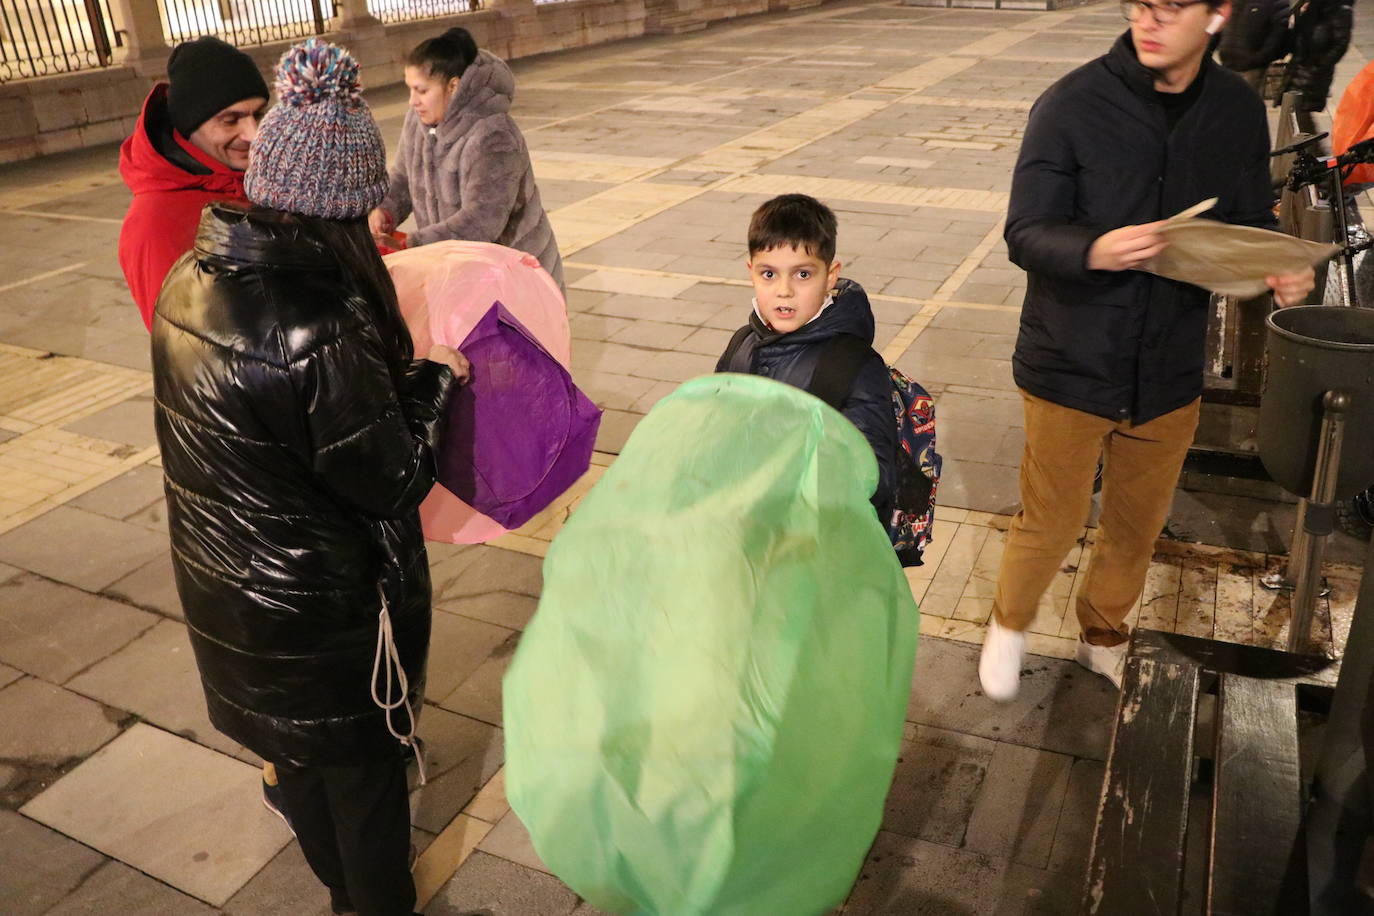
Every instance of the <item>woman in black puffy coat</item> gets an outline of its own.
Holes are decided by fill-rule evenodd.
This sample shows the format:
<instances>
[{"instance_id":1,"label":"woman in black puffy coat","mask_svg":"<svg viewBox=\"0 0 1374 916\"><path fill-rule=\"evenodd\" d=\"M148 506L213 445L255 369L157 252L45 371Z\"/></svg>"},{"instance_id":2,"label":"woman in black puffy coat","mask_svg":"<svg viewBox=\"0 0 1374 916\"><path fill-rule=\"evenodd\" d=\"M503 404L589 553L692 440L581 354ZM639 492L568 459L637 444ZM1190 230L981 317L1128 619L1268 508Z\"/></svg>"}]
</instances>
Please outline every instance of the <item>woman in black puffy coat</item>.
<instances>
[{"instance_id":1,"label":"woman in black puffy coat","mask_svg":"<svg viewBox=\"0 0 1374 916\"><path fill-rule=\"evenodd\" d=\"M365 219L386 188L385 156L379 132L358 92L353 58L334 46L313 42L286 52L278 71L279 104L263 122L245 180L251 205L213 204L203 214L194 249L172 269L158 299L152 331L157 425L162 456L176 581L213 724L276 767L288 818L315 873L330 890L334 912L379 916L412 913L416 895L408 869L409 833L405 757L421 702L430 630L430 584L417 507L432 485L445 402L468 368L459 354L440 346L419 362Z\"/></svg>"}]
</instances>

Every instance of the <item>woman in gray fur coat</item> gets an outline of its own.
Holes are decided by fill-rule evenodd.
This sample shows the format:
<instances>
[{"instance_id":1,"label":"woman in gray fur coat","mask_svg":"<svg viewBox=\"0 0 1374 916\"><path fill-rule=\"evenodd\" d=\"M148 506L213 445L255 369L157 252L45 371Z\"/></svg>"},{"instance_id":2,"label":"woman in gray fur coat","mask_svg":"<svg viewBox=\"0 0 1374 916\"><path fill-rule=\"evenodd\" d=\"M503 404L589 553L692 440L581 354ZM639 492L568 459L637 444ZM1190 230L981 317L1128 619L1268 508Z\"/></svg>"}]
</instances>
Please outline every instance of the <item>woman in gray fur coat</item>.
<instances>
[{"instance_id":1,"label":"woman in gray fur coat","mask_svg":"<svg viewBox=\"0 0 1374 916\"><path fill-rule=\"evenodd\" d=\"M370 227L380 243L395 249L448 239L491 242L533 254L563 289L562 265L550 221L541 203L526 142L509 112L514 94L514 76L505 62L488 52L479 50L469 32L461 27L420 43L406 58L405 81L410 90L410 104L385 200L370 216ZM418 227L401 243L392 236L396 226L413 212Z\"/></svg>"}]
</instances>

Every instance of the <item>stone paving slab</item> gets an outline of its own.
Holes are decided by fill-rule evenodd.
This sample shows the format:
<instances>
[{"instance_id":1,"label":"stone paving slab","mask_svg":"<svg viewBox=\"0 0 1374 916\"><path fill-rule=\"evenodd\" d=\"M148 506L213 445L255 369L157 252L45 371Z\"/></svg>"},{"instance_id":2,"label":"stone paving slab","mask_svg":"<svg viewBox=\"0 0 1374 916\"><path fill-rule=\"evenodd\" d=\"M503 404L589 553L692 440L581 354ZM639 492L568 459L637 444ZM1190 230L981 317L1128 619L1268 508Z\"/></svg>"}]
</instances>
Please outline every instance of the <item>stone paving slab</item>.
<instances>
[{"instance_id":1,"label":"stone paving slab","mask_svg":"<svg viewBox=\"0 0 1374 916\"><path fill-rule=\"evenodd\" d=\"M478 846L479 850L547 874L549 870L535 850L527 830L514 811L508 811L488 834Z\"/></svg>"},{"instance_id":2,"label":"stone paving slab","mask_svg":"<svg viewBox=\"0 0 1374 916\"><path fill-rule=\"evenodd\" d=\"M1079 758L1073 762L1058 826L1056 830L1048 868L1079 878L1084 874L1091 851L1092 835L1105 777L1105 762Z\"/></svg>"},{"instance_id":3,"label":"stone paving slab","mask_svg":"<svg viewBox=\"0 0 1374 916\"><path fill-rule=\"evenodd\" d=\"M152 400L149 395L125 401L62 427L73 432L108 441L118 442L143 448L156 444L156 434L154 430ZM120 302L120 309L127 311L127 303Z\"/></svg>"},{"instance_id":4,"label":"stone paving slab","mask_svg":"<svg viewBox=\"0 0 1374 916\"><path fill-rule=\"evenodd\" d=\"M542 592L542 560L522 553L491 546L480 545L465 549L455 557L450 557L434 567L432 575L436 605L444 605L455 600L483 595L491 592L504 591L537 598Z\"/></svg>"},{"instance_id":5,"label":"stone paving slab","mask_svg":"<svg viewBox=\"0 0 1374 916\"><path fill-rule=\"evenodd\" d=\"M512 635L513 630L438 609L433 615L430 656L426 688L429 698L437 700L446 697L471 677L496 649Z\"/></svg>"},{"instance_id":6,"label":"stone paving slab","mask_svg":"<svg viewBox=\"0 0 1374 916\"><path fill-rule=\"evenodd\" d=\"M903 743L886 803L882 830L956 847L963 846L967 827L997 743L990 740L908 723Z\"/></svg>"},{"instance_id":7,"label":"stone paving slab","mask_svg":"<svg viewBox=\"0 0 1374 916\"><path fill-rule=\"evenodd\" d=\"M206 902L221 906L290 840L285 826L261 805L260 770L145 724L133 727L21 809L22 813ZM120 786L120 792L108 792L109 786Z\"/></svg>"},{"instance_id":8,"label":"stone paving slab","mask_svg":"<svg viewBox=\"0 0 1374 916\"><path fill-rule=\"evenodd\" d=\"M959 385L1006 390L1014 388L1010 359L975 358L968 356L955 356L948 353L912 350L897 360L896 367L918 379L948 385Z\"/></svg>"},{"instance_id":9,"label":"stone paving slab","mask_svg":"<svg viewBox=\"0 0 1374 916\"><path fill-rule=\"evenodd\" d=\"M496 914L527 914L531 916L566 916L576 910L581 900L575 894L555 878L520 866L507 860L479 851L473 853L444 888L424 910L425 916L471 916L475 913Z\"/></svg>"},{"instance_id":10,"label":"stone paving slab","mask_svg":"<svg viewBox=\"0 0 1374 916\"><path fill-rule=\"evenodd\" d=\"M167 522L167 513L165 499L160 499L142 510L130 516L125 520L130 524L145 528L160 535L170 546Z\"/></svg>"},{"instance_id":11,"label":"stone paving slab","mask_svg":"<svg viewBox=\"0 0 1374 916\"><path fill-rule=\"evenodd\" d=\"M956 459L987 463L999 463L1007 454L1003 440L1010 430L996 424L970 422L950 425L948 430L940 429L939 442L939 451L946 461Z\"/></svg>"},{"instance_id":12,"label":"stone paving slab","mask_svg":"<svg viewBox=\"0 0 1374 916\"><path fill-rule=\"evenodd\" d=\"M942 469L940 488L941 498L947 500L950 505L965 506L972 510L1002 514L1012 514L1020 508L1018 468L1016 464L1003 464L956 458L951 458Z\"/></svg>"},{"instance_id":13,"label":"stone paving slab","mask_svg":"<svg viewBox=\"0 0 1374 916\"><path fill-rule=\"evenodd\" d=\"M117 861L111 860L87 877L80 887L47 912L43 916L86 916L90 914L117 913L173 914L181 916L211 916L218 911L202 902Z\"/></svg>"},{"instance_id":14,"label":"stone paving slab","mask_svg":"<svg viewBox=\"0 0 1374 916\"><path fill-rule=\"evenodd\" d=\"M99 704L71 691L34 678L23 678L0 690L0 722L6 723L0 734L0 759L51 767L88 756L119 734L119 713L113 715Z\"/></svg>"},{"instance_id":15,"label":"stone paving slab","mask_svg":"<svg viewBox=\"0 0 1374 916\"><path fill-rule=\"evenodd\" d=\"M92 592L98 592L168 550L167 538L138 525L112 519L68 506L59 506L36 519L0 536L0 559L48 578Z\"/></svg>"},{"instance_id":16,"label":"stone paving slab","mask_svg":"<svg viewBox=\"0 0 1374 916\"><path fill-rule=\"evenodd\" d=\"M513 658L518 641L519 633L513 633L502 643L493 649L488 658L465 680L452 692L438 701L442 708L499 726L503 723L503 710L501 696L501 682Z\"/></svg>"},{"instance_id":17,"label":"stone paving slab","mask_svg":"<svg viewBox=\"0 0 1374 916\"><path fill-rule=\"evenodd\" d=\"M522 595L506 591L498 590L473 596L452 598L445 601L440 609L463 617L486 622L508 630L523 630L535 612L538 600L532 596Z\"/></svg>"},{"instance_id":18,"label":"stone paving slab","mask_svg":"<svg viewBox=\"0 0 1374 916\"><path fill-rule=\"evenodd\" d=\"M476 846L492 827L491 823L480 820L465 812L454 818L416 862L413 871L417 898L416 907L423 910L475 850Z\"/></svg>"},{"instance_id":19,"label":"stone paving slab","mask_svg":"<svg viewBox=\"0 0 1374 916\"><path fill-rule=\"evenodd\" d=\"M76 498L68 504L72 507L95 513L109 518L122 520L146 508L164 497L164 478L161 470L155 467L145 466L134 469L119 477Z\"/></svg>"},{"instance_id":20,"label":"stone paving slab","mask_svg":"<svg viewBox=\"0 0 1374 916\"><path fill-rule=\"evenodd\" d=\"M185 619L176 586L170 553L159 556L105 589L104 594L121 601L178 620Z\"/></svg>"},{"instance_id":21,"label":"stone paving slab","mask_svg":"<svg viewBox=\"0 0 1374 916\"><path fill-rule=\"evenodd\" d=\"M441 832L455 816L469 805L482 787L489 783L504 763L503 735L500 729L489 724L427 704L422 714L418 733L426 744L427 785L416 789L413 803L415 825L432 833Z\"/></svg>"},{"instance_id":22,"label":"stone paving slab","mask_svg":"<svg viewBox=\"0 0 1374 916\"><path fill-rule=\"evenodd\" d=\"M61 684L79 672L122 648L156 623L159 618L154 615L25 573L0 585L0 661L52 683Z\"/></svg>"},{"instance_id":23,"label":"stone paving slab","mask_svg":"<svg viewBox=\"0 0 1374 916\"><path fill-rule=\"evenodd\" d=\"M1047 868L1067 789L1072 757L1001 742L994 751L977 803L970 817L965 848L1043 869Z\"/></svg>"},{"instance_id":24,"label":"stone paving slab","mask_svg":"<svg viewBox=\"0 0 1374 916\"><path fill-rule=\"evenodd\" d=\"M89 875L107 861L100 853L13 811L0 809L0 868L0 895L7 916L38 916L47 912L79 887Z\"/></svg>"},{"instance_id":25,"label":"stone paving slab","mask_svg":"<svg viewBox=\"0 0 1374 916\"><path fill-rule=\"evenodd\" d=\"M1001 887L1006 880L1007 862L989 856L885 832L880 832L864 863L844 912L871 914L925 916L971 916L975 914L1008 914L1017 911L1000 907Z\"/></svg>"},{"instance_id":26,"label":"stone paving slab","mask_svg":"<svg viewBox=\"0 0 1374 916\"><path fill-rule=\"evenodd\" d=\"M621 451L642 414L615 410L604 410L595 445L596 450L617 454Z\"/></svg>"},{"instance_id":27,"label":"stone paving slab","mask_svg":"<svg viewBox=\"0 0 1374 916\"><path fill-rule=\"evenodd\" d=\"M912 694L907 717L911 722L1075 757L1105 760L1110 743L1118 695L1109 682L1084 670L1071 661L1029 655L1016 703L1000 704L983 697L976 678L978 647L941 639L922 639L918 646Z\"/></svg>"}]
</instances>

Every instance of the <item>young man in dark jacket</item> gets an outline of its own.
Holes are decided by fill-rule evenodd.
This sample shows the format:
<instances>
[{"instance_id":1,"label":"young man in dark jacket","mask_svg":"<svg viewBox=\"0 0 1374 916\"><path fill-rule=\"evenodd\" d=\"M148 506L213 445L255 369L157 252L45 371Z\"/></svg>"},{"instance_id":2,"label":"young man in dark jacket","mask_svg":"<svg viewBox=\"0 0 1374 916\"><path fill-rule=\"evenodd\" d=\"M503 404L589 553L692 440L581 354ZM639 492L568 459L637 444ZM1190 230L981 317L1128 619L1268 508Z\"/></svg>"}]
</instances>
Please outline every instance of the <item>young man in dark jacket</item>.
<instances>
[{"instance_id":1,"label":"young man in dark jacket","mask_svg":"<svg viewBox=\"0 0 1374 916\"><path fill-rule=\"evenodd\" d=\"M755 290L754 308L747 329L742 328L718 363L717 370L765 376L806 390L810 386L825 343L838 335L852 335L872 346L875 325L868 299L860 284L839 277L840 263L834 260L838 226L833 211L812 197L789 193L766 202L753 214L748 233L749 269ZM878 465L878 485L872 500L882 514L894 489L897 433L891 377L880 355L871 351L839 408L872 445Z\"/></svg>"},{"instance_id":2,"label":"young man in dark jacket","mask_svg":"<svg viewBox=\"0 0 1374 916\"><path fill-rule=\"evenodd\" d=\"M1159 220L1210 197L1219 199L1209 218L1272 229L1268 165L1269 137L1263 103L1239 77L1206 59L1208 40L1224 23L1230 6L1205 0L1125 0L1122 11L1132 26L1106 55L1071 72L1044 93L1032 109L1013 179L1005 236L1011 259L1029 273L1013 367L1025 408L1026 441L1020 476L1022 507L1010 526L979 673L985 694L1009 701L1016 694L1025 637L1041 596L1081 532L1089 510L1098 457L1104 460L1101 522L1076 607L1081 630L1078 661L1119 685L1128 635L1123 622L1136 600L1196 426L1201 392L1208 292L1137 270L1163 249ZM1297 275L1266 278L1280 306L1299 302L1314 283L1311 269Z\"/></svg>"}]
</instances>

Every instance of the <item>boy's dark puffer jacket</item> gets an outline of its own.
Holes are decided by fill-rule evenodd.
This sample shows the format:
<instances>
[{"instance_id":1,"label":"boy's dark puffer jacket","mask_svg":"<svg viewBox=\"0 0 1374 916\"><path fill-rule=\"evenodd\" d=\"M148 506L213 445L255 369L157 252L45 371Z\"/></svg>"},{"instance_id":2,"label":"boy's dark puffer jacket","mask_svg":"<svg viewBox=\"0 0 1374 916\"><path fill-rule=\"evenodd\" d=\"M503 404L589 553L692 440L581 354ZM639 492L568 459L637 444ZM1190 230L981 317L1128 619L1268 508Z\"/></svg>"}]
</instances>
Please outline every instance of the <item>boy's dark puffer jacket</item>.
<instances>
[{"instance_id":1,"label":"boy's dark puffer jacket","mask_svg":"<svg viewBox=\"0 0 1374 916\"><path fill-rule=\"evenodd\" d=\"M736 352L738 359L727 365L728 352L717 366L717 371L732 371L764 376L804 389L810 384L824 342L840 334L854 335L872 345L876 325L866 293L858 283L843 278L838 281L834 301L812 322L788 334L771 332L755 312L750 318L751 335L745 339ZM897 447L897 432L891 376L881 357L875 351L861 368L841 411L860 431L872 446L878 466L879 478L874 497L875 505L882 511L895 486L895 451Z\"/></svg>"}]
</instances>

